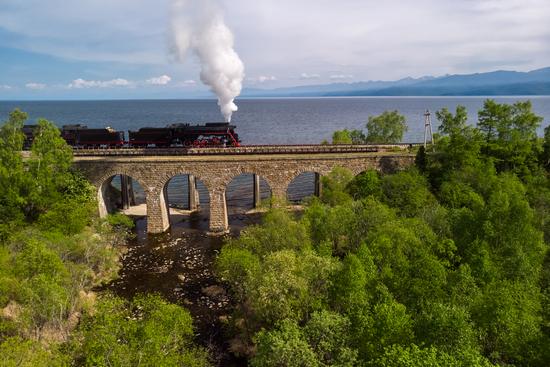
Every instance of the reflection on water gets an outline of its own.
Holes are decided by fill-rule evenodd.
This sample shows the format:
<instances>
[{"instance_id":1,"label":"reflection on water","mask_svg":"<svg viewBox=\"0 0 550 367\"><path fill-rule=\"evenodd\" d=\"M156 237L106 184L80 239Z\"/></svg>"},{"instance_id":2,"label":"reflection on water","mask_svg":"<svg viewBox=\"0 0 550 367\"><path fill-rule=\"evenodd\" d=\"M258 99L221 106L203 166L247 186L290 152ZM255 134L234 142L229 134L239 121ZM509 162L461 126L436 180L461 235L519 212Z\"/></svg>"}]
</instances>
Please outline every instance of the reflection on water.
<instances>
[{"instance_id":1,"label":"reflection on water","mask_svg":"<svg viewBox=\"0 0 550 367\"><path fill-rule=\"evenodd\" d=\"M243 174L234 178L227 187L226 194L226 200L229 215L246 212L253 207L253 174ZM180 175L174 177L169 181L167 189L168 202L170 207L185 209L189 208L189 200L188 193L189 187L187 175ZM290 183L287 194L289 202L298 203L305 198L314 194L314 188L315 174L312 172L307 172L298 176ZM208 189L202 181L197 178L196 182L197 190L199 194L199 201L202 211L208 214L209 206L209 196ZM135 181L133 181L133 188L137 205L145 203L145 193L141 186ZM262 201L271 198L271 189L265 180L260 177L260 192ZM112 186L120 190L120 176L115 176L111 182Z\"/></svg>"}]
</instances>

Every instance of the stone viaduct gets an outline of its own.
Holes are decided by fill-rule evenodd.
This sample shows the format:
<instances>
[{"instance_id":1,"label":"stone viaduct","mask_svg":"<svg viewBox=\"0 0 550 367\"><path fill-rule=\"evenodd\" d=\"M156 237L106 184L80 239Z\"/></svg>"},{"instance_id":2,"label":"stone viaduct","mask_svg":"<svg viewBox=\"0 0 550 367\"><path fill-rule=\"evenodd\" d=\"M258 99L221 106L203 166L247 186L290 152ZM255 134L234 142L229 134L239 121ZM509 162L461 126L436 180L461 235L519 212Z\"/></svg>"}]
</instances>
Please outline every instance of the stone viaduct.
<instances>
[{"instance_id":1,"label":"stone viaduct","mask_svg":"<svg viewBox=\"0 0 550 367\"><path fill-rule=\"evenodd\" d=\"M266 146L231 148L175 149L75 150L74 165L97 187L100 215L105 216L107 212L104 198L106 187L114 175L128 176L139 183L146 193L147 219L147 229L149 233L161 233L167 230L170 225L166 193L168 181L176 175L191 175L202 181L208 189L210 199L209 228L212 233L225 233L228 229L226 194L227 185L237 176L247 173L262 177L270 187L273 198L286 199L288 184L301 173L310 172L325 175L337 166L344 167L352 171L355 175L372 168L385 172L392 172L414 164L414 155L409 153L406 145L388 146L346 146L318 145L316 146Z\"/></svg>"}]
</instances>

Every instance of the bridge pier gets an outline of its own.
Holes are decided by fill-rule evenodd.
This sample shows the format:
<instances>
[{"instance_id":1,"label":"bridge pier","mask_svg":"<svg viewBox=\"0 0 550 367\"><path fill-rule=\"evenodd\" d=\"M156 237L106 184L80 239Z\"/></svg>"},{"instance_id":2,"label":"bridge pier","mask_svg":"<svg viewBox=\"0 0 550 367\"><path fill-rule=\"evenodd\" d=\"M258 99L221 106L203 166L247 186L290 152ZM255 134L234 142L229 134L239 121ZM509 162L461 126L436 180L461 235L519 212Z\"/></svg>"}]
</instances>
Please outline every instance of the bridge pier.
<instances>
[{"instance_id":1,"label":"bridge pier","mask_svg":"<svg viewBox=\"0 0 550 367\"><path fill-rule=\"evenodd\" d=\"M261 203L260 179L261 178L257 174L253 174L253 208L256 209L260 207Z\"/></svg>"},{"instance_id":2,"label":"bridge pier","mask_svg":"<svg viewBox=\"0 0 550 367\"><path fill-rule=\"evenodd\" d=\"M128 176L124 175L120 175L121 191L121 205L123 210L129 209L130 207L130 201L128 185L129 187L129 181Z\"/></svg>"},{"instance_id":3,"label":"bridge pier","mask_svg":"<svg viewBox=\"0 0 550 367\"><path fill-rule=\"evenodd\" d=\"M191 175L188 175L188 206L189 206L188 210L191 211L197 211L200 203L200 199L199 194L197 189L196 180L195 176Z\"/></svg>"},{"instance_id":4,"label":"bridge pier","mask_svg":"<svg viewBox=\"0 0 550 367\"><path fill-rule=\"evenodd\" d=\"M209 227L210 233L215 235L224 234L229 231L227 211L226 197L224 188L217 188L213 189L210 195L210 222Z\"/></svg>"},{"instance_id":5,"label":"bridge pier","mask_svg":"<svg viewBox=\"0 0 550 367\"><path fill-rule=\"evenodd\" d=\"M322 189L321 174L316 172L315 174L314 183L314 194L316 197L320 197L322 193Z\"/></svg>"},{"instance_id":6,"label":"bridge pier","mask_svg":"<svg viewBox=\"0 0 550 367\"><path fill-rule=\"evenodd\" d=\"M287 195L286 195L288 184L282 184L280 185L274 185L271 187L272 201L272 205L277 206L285 205L287 201Z\"/></svg>"},{"instance_id":7,"label":"bridge pier","mask_svg":"<svg viewBox=\"0 0 550 367\"><path fill-rule=\"evenodd\" d=\"M101 218L105 218L107 217L109 213L105 199L108 195L107 190L109 189L107 189L110 184L110 180L108 180L108 181L100 185L99 184L98 195L98 201L99 217Z\"/></svg>"},{"instance_id":8,"label":"bridge pier","mask_svg":"<svg viewBox=\"0 0 550 367\"><path fill-rule=\"evenodd\" d=\"M170 227L168 204L166 198L165 188L149 188L146 196L147 206L147 232L150 233L156 234L165 232Z\"/></svg>"},{"instance_id":9,"label":"bridge pier","mask_svg":"<svg viewBox=\"0 0 550 367\"><path fill-rule=\"evenodd\" d=\"M128 180L128 188L129 204L130 206L134 206L136 205L135 194L133 187L133 180L131 177L127 176Z\"/></svg>"}]
</instances>

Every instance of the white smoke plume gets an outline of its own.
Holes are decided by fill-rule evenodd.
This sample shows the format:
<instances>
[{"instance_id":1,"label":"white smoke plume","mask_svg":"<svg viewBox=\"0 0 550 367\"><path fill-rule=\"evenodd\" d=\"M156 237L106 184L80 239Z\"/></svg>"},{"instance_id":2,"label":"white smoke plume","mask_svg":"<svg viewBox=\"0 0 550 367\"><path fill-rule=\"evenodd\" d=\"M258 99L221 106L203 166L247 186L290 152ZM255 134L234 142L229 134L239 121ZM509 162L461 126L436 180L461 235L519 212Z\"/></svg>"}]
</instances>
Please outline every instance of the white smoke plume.
<instances>
[{"instance_id":1,"label":"white smoke plume","mask_svg":"<svg viewBox=\"0 0 550 367\"><path fill-rule=\"evenodd\" d=\"M182 62L190 51L198 57L201 67L200 77L202 82L210 87L217 97L221 112L227 122L231 122L231 116L238 108L234 102L235 98L241 93L244 76L244 67L243 63L234 49L234 38L232 33L225 23L222 10L218 3L214 0L172 0L172 23L173 53L178 61Z\"/></svg>"}]
</instances>

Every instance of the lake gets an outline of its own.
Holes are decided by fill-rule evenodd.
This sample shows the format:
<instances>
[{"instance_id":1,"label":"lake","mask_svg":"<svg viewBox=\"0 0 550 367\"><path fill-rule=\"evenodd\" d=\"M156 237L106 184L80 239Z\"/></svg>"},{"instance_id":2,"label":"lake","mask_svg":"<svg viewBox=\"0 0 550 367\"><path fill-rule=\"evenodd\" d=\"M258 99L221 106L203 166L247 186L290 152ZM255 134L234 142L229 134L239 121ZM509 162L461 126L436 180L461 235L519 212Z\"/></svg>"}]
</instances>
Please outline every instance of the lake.
<instances>
[{"instance_id":1,"label":"lake","mask_svg":"<svg viewBox=\"0 0 550 367\"><path fill-rule=\"evenodd\" d=\"M463 105L468 109L470 120L475 121L478 109L482 108L485 97L361 97L347 98L318 98L242 99L238 100L239 111L234 114L233 122L237 127L237 131L244 144L316 144L325 139L329 140L334 130L341 129L364 129L369 116L380 114L386 110L397 110L406 117L409 130L404 137L404 142L423 142L424 124L424 112L428 109L433 112L444 107L454 110L457 105ZM103 101L0 101L0 119L5 120L9 112L17 107L29 113L31 120L41 117L54 121L58 125L82 123L92 127L101 127L110 126L118 130L132 130L148 126L155 127L177 122L197 123L218 121L222 120L215 100L110 100ZM550 96L531 96L527 97L499 97L493 98L502 103L512 103L519 100L532 100L534 112L546 118L543 127L550 124ZM434 128L439 124L433 115Z\"/></svg>"},{"instance_id":2,"label":"lake","mask_svg":"<svg viewBox=\"0 0 550 367\"><path fill-rule=\"evenodd\" d=\"M458 104L468 108L470 120L474 121L486 97L346 97L340 98L285 98L241 99L237 101L240 110L235 113L233 121L243 144L318 144L324 139L330 140L333 130L344 129L364 129L369 116L380 114L386 110L397 110L406 117L409 129L403 138L406 143L423 141L424 127L424 114L426 110L435 111L445 107L454 110ZM17 107L30 114L31 121L41 117L54 121L58 125L81 123L93 127L110 126L118 130L126 131L148 126L162 126L177 122L197 123L219 121L221 117L215 100L110 100L103 101L0 101L0 119L5 120L9 112ZM244 175L236 178L228 188L227 195L229 213L238 213L249 209L252 202L252 176ZM550 125L550 96L536 97L496 97L497 102L506 103L530 99L535 112L545 118L544 126ZM168 186L169 204L176 207L187 207L187 178L179 176L173 179ZM288 194L290 200L297 202L313 193L313 174L303 174L290 186ZM200 181L198 187L203 208L208 208L209 193ZM263 181L261 186L262 198L270 197L270 189ZM143 198L143 191L139 187L135 190ZM438 123L433 115L434 131Z\"/></svg>"}]
</instances>

